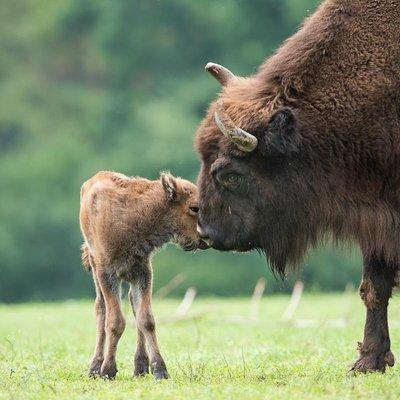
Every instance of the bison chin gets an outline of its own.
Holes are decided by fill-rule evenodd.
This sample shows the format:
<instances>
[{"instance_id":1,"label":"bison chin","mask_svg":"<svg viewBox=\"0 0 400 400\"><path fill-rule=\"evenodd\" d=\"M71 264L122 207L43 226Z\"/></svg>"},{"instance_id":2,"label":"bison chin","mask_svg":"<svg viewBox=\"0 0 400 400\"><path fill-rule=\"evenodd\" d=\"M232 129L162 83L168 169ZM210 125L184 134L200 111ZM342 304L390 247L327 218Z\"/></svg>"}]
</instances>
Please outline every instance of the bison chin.
<instances>
[{"instance_id":1,"label":"bison chin","mask_svg":"<svg viewBox=\"0 0 400 400\"><path fill-rule=\"evenodd\" d=\"M213 229L203 229L198 226L198 231L202 240L206 242L211 248L221 251L246 252L260 247L252 240L248 240L244 238L227 236L223 234L219 233Z\"/></svg>"},{"instance_id":2,"label":"bison chin","mask_svg":"<svg viewBox=\"0 0 400 400\"><path fill-rule=\"evenodd\" d=\"M216 241L218 242L211 241L211 247L217 250L222 251L244 252L247 252L252 250L256 248L256 247L252 242L248 242L243 244L234 243L234 244L220 242Z\"/></svg>"}]
</instances>

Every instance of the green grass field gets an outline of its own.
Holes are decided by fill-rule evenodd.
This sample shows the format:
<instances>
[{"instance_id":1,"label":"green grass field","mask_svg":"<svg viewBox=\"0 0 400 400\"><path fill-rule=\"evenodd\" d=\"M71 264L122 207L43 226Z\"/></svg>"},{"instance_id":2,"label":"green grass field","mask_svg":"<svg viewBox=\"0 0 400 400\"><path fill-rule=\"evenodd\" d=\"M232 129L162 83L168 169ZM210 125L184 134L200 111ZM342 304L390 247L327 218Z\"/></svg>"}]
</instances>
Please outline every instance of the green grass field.
<instances>
[{"instance_id":1,"label":"green grass field","mask_svg":"<svg viewBox=\"0 0 400 400\"><path fill-rule=\"evenodd\" d=\"M154 308L158 323L158 333L162 351L171 376L168 381L157 382L150 376L143 378L132 378L136 334L130 313L126 330L120 343L118 355L118 375L114 381L87 378L86 373L93 346L95 329L92 305L90 301L0 306L0 399L133 399L137 398L150 399L332 399L396 399L400 398L400 369L397 365L385 374L359 375L355 377L347 375L350 362L357 358L356 342L362 338L364 311L358 296L354 294L304 295L292 323L281 322L281 316L288 303L288 296L264 297L260 306L260 321L248 322L250 299L197 299L188 313L196 318L174 322L167 321L178 305L178 300L155 300ZM400 348L400 300L394 297L390 308L392 341L394 353ZM342 325L331 321L348 317L348 325ZM124 309L127 315L130 311L125 300Z\"/></svg>"}]
</instances>

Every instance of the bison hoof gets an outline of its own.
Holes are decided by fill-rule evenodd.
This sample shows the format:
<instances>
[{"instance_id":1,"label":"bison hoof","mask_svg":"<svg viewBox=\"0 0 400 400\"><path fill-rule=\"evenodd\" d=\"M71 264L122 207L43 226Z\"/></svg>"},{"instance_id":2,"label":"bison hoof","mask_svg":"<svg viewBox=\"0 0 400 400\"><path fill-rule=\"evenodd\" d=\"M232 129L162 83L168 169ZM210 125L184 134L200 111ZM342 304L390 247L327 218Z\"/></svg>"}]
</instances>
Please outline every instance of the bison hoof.
<instances>
[{"instance_id":1,"label":"bison hoof","mask_svg":"<svg viewBox=\"0 0 400 400\"><path fill-rule=\"evenodd\" d=\"M377 353L379 354L374 353L365 355L361 355L359 359L356 361L350 371L354 373L361 372L359 373L375 372L379 372L384 373L386 369L386 366L392 367L394 365L395 361L393 353L390 350L385 353Z\"/></svg>"},{"instance_id":2,"label":"bison hoof","mask_svg":"<svg viewBox=\"0 0 400 400\"><path fill-rule=\"evenodd\" d=\"M139 359L135 360L135 363L134 376L137 377L143 376L149 373L149 362L148 358L146 359Z\"/></svg>"},{"instance_id":3,"label":"bison hoof","mask_svg":"<svg viewBox=\"0 0 400 400\"><path fill-rule=\"evenodd\" d=\"M101 369L100 376L105 379L114 379L118 371L115 363L113 364L107 364L103 365Z\"/></svg>"},{"instance_id":4,"label":"bison hoof","mask_svg":"<svg viewBox=\"0 0 400 400\"><path fill-rule=\"evenodd\" d=\"M164 370L155 370L153 373L156 380L161 380L170 378L169 377L169 375L166 369L162 369Z\"/></svg>"},{"instance_id":5,"label":"bison hoof","mask_svg":"<svg viewBox=\"0 0 400 400\"><path fill-rule=\"evenodd\" d=\"M165 363L163 361L159 362L161 361L157 362L153 362L151 366L151 370L156 380L159 380L168 379L169 377Z\"/></svg>"},{"instance_id":6,"label":"bison hoof","mask_svg":"<svg viewBox=\"0 0 400 400\"><path fill-rule=\"evenodd\" d=\"M101 370L101 368L103 360L99 359L94 359L91 364L88 375L90 376L88 377L95 377L100 376Z\"/></svg>"},{"instance_id":7,"label":"bison hoof","mask_svg":"<svg viewBox=\"0 0 400 400\"><path fill-rule=\"evenodd\" d=\"M94 368L96 369L92 369L92 367L89 371L88 376L92 378L96 378L96 377L100 376L100 369Z\"/></svg>"}]
</instances>

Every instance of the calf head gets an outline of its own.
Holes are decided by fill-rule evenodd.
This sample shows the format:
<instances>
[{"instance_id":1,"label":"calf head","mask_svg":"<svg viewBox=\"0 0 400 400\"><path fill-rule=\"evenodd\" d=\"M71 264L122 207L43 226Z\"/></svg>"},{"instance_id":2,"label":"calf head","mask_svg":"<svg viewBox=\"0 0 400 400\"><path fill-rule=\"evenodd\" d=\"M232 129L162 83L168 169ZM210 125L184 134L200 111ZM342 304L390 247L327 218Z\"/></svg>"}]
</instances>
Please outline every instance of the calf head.
<instances>
[{"instance_id":1,"label":"calf head","mask_svg":"<svg viewBox=\"0 0 400 400\"><path fill-rule=\"evenodd\" d=\"M197 197L197 187L192 183L183 179L175 177L168 173L162 173L160 179L166 196L166 200L168 204L168 216L174 231L173 241L185 250L188 251L200 249L207 249L208 245L201 239L197 230L198 215L199 209Z\"/></svg>"}]
</instances>

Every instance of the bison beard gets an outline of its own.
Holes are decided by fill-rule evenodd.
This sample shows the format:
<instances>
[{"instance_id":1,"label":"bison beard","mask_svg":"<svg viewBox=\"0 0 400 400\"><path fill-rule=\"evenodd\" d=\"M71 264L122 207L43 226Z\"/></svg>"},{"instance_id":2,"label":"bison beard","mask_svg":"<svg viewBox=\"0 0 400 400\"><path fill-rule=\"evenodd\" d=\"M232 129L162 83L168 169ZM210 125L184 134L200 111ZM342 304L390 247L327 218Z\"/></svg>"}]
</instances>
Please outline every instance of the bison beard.
<instances>
[{"instance_id":1,"label":"bison beard","mask_svg":"<svg viewBox=\"0 0 400 400\"><path fill-rule=\"evenodd\" d=\"M359 344L360 358L354 365L353 371L381 371L395 363L390 348L387 318L387 306L399 271L400 255L400 73L400 3L388 0L375 1L363 0L326 0L302 28L262 65L256 74L246 79L234 76L229 70L216 64L208 64L206 69L224 86L219 99L212 104L197 133L197 148L202 160L202 169L198 178L200 202L199 231L204 238L218 250L242 250L259 249L265 252L273 269L282 275L300 263L308 249L330 238L337 242L357 242L364 254L364 270L360 293L368 310L363 343Z\"/></svg>"}]
</instances>

